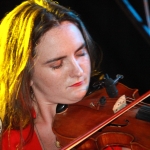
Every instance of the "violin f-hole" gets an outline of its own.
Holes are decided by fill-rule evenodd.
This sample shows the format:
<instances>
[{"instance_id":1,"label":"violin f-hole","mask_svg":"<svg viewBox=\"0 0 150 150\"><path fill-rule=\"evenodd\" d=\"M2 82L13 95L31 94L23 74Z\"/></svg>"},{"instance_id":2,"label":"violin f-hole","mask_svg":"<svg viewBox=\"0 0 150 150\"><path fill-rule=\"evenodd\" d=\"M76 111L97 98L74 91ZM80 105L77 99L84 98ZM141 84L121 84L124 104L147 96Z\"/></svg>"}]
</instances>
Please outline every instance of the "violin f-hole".
<instances>
[{"instance_id":1,"label":"violin f-hole","mask_svg":"<svg viewBox=\"0 0 150 150\"><path fill-rule=\"evenodd\" d=\"M108 126L120 127L124 127L128 125L129 124L129 120L125 120L125 123L123 124L119 124L115 123L117 124L113 123L108 124Z\"/></svg>"}]
</instances>

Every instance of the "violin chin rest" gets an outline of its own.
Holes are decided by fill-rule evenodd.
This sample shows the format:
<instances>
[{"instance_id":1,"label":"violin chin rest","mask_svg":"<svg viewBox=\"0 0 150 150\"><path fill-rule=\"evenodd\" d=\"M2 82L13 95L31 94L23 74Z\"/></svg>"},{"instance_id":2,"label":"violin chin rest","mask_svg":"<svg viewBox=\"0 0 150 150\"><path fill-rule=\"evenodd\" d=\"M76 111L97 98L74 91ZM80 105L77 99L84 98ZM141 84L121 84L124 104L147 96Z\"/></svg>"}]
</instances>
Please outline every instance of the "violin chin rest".
<instances>
[{"instance_id":1,"label":"violin chin rest","mask_svg":"<svg viewBox=\"0 0 150 150\"><path fill-rule=\"evenodd\" d=\"M150 106L144 106L146 105L142 106L141 106L136 115L136 118L142 120L150 122Z\"/></svg>"},{"instance_id":2,"label":"violin chin rest","mask_svg":"<svg viewBox=\"0 0 150 150\"><path fill-rule=\"evenodd\" d=\"M58 104L56 108L56 113L62 113L67 110L68 106L67 104Z\"/></svg>"}]
</instances>

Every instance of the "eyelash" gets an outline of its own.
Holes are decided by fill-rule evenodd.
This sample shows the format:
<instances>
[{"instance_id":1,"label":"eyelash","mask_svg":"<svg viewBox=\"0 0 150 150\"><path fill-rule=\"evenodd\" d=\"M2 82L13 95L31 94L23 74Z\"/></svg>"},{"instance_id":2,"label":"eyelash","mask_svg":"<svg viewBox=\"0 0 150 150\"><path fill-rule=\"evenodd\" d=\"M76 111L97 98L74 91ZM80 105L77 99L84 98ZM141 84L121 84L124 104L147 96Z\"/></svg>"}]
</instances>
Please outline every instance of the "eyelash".
<instances>
[{"instance_id":1,"label":"eyelash","mask_svg":"<svg viewBox=\"0 0 150 150\"><path fill-rule=\"evenodd\" d=\"M58 65L60 66L56 66L52 67L53 70L58 69L62 67L62 64ZM85 56L86 54L86 52L81 53L83 54L79 54L76 56Z\"/></svg>"},{"instance_id":2,"label":"eyelash","mask_svg":"<svg viewBox=\"0 0 150 150\"><path fill-rule=\"evenodd\" d=\"M79 54L76 56L85 56L86 54L86 52L81 53L83 54Z\"/></svg>"},{"instance_id":3,"label":"eyelash","mask_svg":"<svg viewBox=\"0 0 150 150\"><path fill-rule=\"evenodd\" d=\"M63 66L62 65L61 63L59 66L56 66L52 67L53 70L58 69Z\"/></svg>"}]
</instances>

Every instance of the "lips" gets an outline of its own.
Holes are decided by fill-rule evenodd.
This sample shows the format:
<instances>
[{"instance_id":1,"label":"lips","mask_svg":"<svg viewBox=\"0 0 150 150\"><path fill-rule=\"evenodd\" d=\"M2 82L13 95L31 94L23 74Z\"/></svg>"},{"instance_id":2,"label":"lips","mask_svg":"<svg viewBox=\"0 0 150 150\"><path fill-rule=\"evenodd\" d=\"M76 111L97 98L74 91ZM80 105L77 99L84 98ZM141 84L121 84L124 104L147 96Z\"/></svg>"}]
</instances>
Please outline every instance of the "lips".
<instances>
[{"instance_id":1,"label":"lips","mask_svg":"<svg viewBox=\"0 0 150 150\"><path fill-rule=\"evenodd\" d=\"M81 86L83 83L83 81L79 82L78 82L70 86L70 87L74 87Z\"/></svg>"}]
</instances>

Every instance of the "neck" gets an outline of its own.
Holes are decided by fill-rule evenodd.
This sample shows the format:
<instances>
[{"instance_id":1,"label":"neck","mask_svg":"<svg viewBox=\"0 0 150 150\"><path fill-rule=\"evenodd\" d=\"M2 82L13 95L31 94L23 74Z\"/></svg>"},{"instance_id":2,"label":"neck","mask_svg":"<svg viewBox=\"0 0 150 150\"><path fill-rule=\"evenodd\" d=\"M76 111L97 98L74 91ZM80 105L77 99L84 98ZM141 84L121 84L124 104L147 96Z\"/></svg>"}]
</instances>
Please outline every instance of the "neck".
<instances>
[{"instance_id":1,"label":"neck","mask_svg":"<svg viewBox=\"0 0 150 150\"><path fill-rule=\"evenodd\" d=\"M41 103L34 103L34 107L36 114L35 122L37 123L38 122L42 123L42 122L50 125L53 121L53 119L56 113L56 108L57 104L53 104Z\"/></svg>"},{"instance_id":2,"label":"neck","mask_svg":"<svg viewBox=\"0 0 150 150\"><path fill-rule=\"evenodd\" d=\"M36 117L34 121L35 126L35 130L42 147L43 150L46 150L50 148L55 150L56 149L57 149L55 145L56 141L56 138L52 130L52 127L53 119L56 113L56 104L43 104L45 103L41 104L42 103L38 104L34 104L34 108L36 113Z\"/></svg>"}]
</instances>

